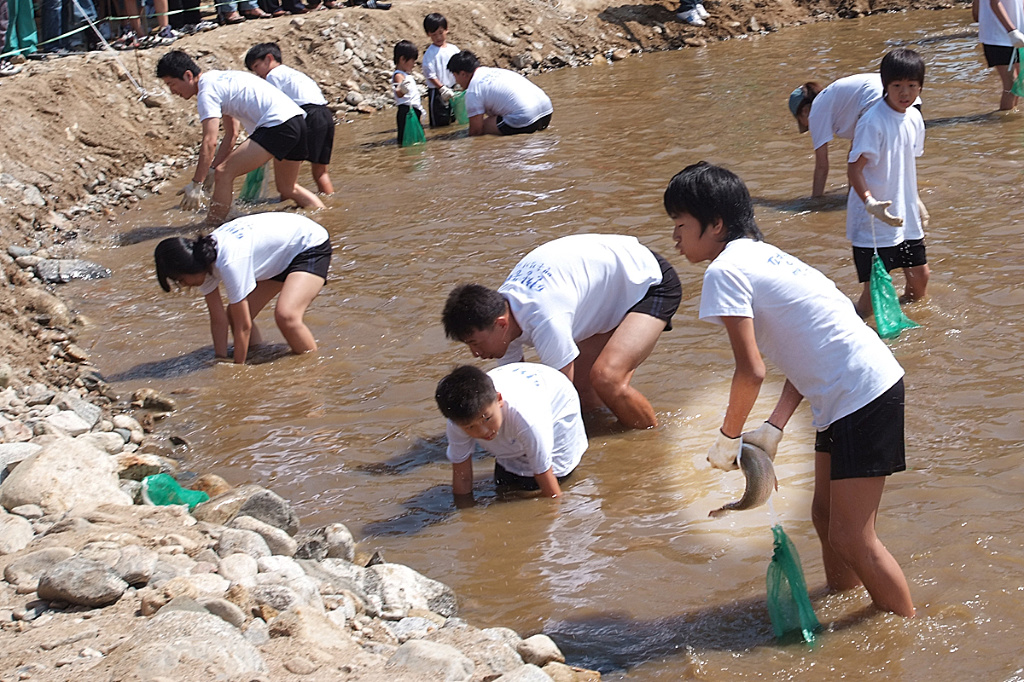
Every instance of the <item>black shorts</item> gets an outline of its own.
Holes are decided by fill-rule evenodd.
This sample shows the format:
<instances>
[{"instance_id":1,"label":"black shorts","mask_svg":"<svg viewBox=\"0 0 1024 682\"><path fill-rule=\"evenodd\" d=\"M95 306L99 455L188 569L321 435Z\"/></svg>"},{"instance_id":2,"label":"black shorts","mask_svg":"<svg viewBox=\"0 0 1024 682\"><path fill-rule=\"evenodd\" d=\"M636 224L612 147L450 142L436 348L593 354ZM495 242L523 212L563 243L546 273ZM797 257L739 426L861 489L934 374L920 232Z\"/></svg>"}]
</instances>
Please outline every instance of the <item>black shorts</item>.
<instances>
[{"instance_id":1,"label":"black shorts","mask_svg":"<svg viewBox=\"0 0 1024 682\"><path fill-rule=\"evenodd\" d=\"M546 129L549 125L551 120L552 114L548 114L527 125L520 128L510 126L504 122L502 117L497 117L497 127L501 135L529 134L535 132Z\"/></svg>"},{"instance_id":2,"label":"black shorts","mask_svg":"<svg viewBox=\"0 0 1024 682\"><path fill-rule=\"evenodd\" d=\"M257 128L248 138L271 154L276 160L305 161L307 156L306 125L302 115L297 115L287 121L275 126Z\"/></svg>"},{"instance_id":3,"label":"black shorts","mask_svg":"<svg viewBox=\"0 0 1024 682\"><path fill-rule=\"evenodd\" d=\"M1014 47L1007 46L983 44L983 51L989 68L999 65L1007 66L1010 62Z\"/></svg>"},{"instance_id":4,"label":"black shorts","mask_svg":"<svg viewBox=\"0 0 1024 682\"><path fill-rule=\"evenodd\" d=\"M926 251L923 239L905 241L895 246L878 248L878 252L887 273L896 269L914 267L927 264ZM874 249L869 247L853 247L853 256L858 276L858 282L870 282L871 264Z\"/></svg>"},{"instance_id":5,"label":"black shorts","mask_svg":"<svg viewBox=\"0 0 1024 682\"><path fill-rule=\"evenodd\" d=\"M308 249L295 256L283 272L271 278L275 281L284 282L289 274L293 272L307 272L322 278L326 281L332 252L332 246L329 239L319 245Z\"/></svg>"},{"instance_id":6,"label":"black shorts","mask_svg":"<svg viewBox=\"0 0 1024 682\"><path fill-rule=\"evenodd\" d=\"M455 119L451 104L451 100L444 102L440 96L439 89L430 87L428 90L428 99L429 123L430 127L442 127L450 125Z\"/></svg>"},{"instance_id":7,"label":"black shorts","mask_svg":"<svg viewBox=\"0 0 1024 682\"><path fill-rule=\"evenodd\" d=\"M666 324L664 332L672 329L671 319L680 305L682 292L681 283L674 268L660 255L652 252L662 269L662 281L650 287L644 297L627 311L646 314L664 321Z\"/></svg>"},{"instance_id":8,"label":"black shorts","mask_svg":"<svg viewBox=\"0 0 1024 682\"><path fill-rule=\"evenodd\" d=\"M518 475L508 471L495 461L495 467L494 474L496 487L498 486L520 490L535 491L541 489L534 476L527 477ZM557 477L557 481L561 483L570 478L576 469L563 476Z\"/></svg>"},{"instance_id":9,"label":"black shorts","mask_svg":"<svg viewBox=\"0 0 1024 682\"><path fill-rule=\"evenodd\" d=\"M333 112L325 105L313 104L308 104L301 106L306 113L305 122L306 126L307 160L314 164L328 165L331 160L335 130L335 120Z\"/></svg>"},{"instance_id":10,"label":"black shorts","mask_svg":"<svg viewBox=\"0 0 1024 682\"><path fill-rule=\"evenodd\" d=\"M814 451L831 454L831 480L885 476L906 469L904 435L904 382L902 377L897 383L869 404L831 424L828 428L817 433Z\"/></svg>"}]
</instances>

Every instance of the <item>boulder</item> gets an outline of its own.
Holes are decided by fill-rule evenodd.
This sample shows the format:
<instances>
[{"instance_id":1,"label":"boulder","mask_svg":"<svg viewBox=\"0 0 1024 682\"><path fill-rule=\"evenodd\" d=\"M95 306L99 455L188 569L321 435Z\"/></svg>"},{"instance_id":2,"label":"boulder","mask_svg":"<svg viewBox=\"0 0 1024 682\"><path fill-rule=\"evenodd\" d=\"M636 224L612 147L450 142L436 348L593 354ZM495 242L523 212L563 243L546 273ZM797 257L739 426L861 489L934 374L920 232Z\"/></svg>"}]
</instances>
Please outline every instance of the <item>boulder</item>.
<instances>
[{"instance_id":1,"label":"boulder","mask_svg":"<svg viewBox=\"0 0 1024 682\"><path fill-rule=\"evenodd\" d=\"M232 625L237 628L242 628L245 622L245 615L239 607L226 599L220 598L208 598L202 600L200 603L207 611L221 618Z\"/></svg>"},{"instance_id":2,"label":"boulder","mask_svg":"<svg viewBox=\"0 0 1024 682\"><path fill-rule=\"evenodd\" d=\"M159 557L156 551L137 545L127 545L122 548L117 561L113 567L114 571L126 582L130 585L142 585L148 583L155 571Z\"/></svg>"},{"instance_id":3,"label":"boulder","mask_svg":"<svg viewBox=\"0 0 1024 682\"><path fill-rule=\"evenodd\" d=\"M382 563L365 569L364 586L369 602L378 602L381 614L384 618L397 620L407 616L412 609L425 609L446 617L454 616L457 612L457 604L455 595L451 588L439 582L428 578L408 567L400 564Z\"/></svg>"},{"instance_id":4,"label":"boulder","mask_svg":"<svg viewBox=\"0 0 1024 682\"><path fill-rule=\"evenodd\" d=\"M298 543L288 533L281 529L250 516L238 515L231 521L230 526L234 528L255 532L263 538L272 554L290 557L296 553Z\"/></svg>"},{"instance_id":5,"label":"boulder","mask_svg":"<svg viewBox=\"0 0 1024 682\"><path fill-rule=\"evenodd\" d=\"M493 682L552 682L552 678L539 667L532 664L525 664L494 679Z\"/></svg>"},{"instance_id":6,"label":"boulder","mask_svg":"<svg viewBox=\"0 0 1024 682\"><path fill-rule=\"evenodd\" d=\"M50 426L57 430L58 433L62 433L74 438L88 432L91 428L90 424L80 417L76 412L69 410L63 410L52 415L45 417L43 421Z\"/></svg>"},{"instance_id":7,"label":"boulder","mask_svg":"<svg viewBox=\"0 0 1024 682\"><path fill-rule=\"evenodd\" d=\"M72 508L85 509L105 504L131 506L131 498L119 488L115 462L111 457L87 443L80 442L74 439L60 438L48 444L39 452L22 461L0 485L0 505L8 509L25 504L36 504L48 513L60 513Z\"/></svg>"},{"instance_id":8,"label":"boulder","mask_svg":"<svg viewBox=\"0 0 1024 682\"><path fill-rule=\"evenodd\" d=\"M33 527L30 521L20 516L5 513L0 510L0 555L12 554L21 551L32 541L34 534Z\"/></svg>"},{"instance_id":9,"label":"boulder","mask_svg":"<svg viewBox=\"0 0 1024 682\"><path fill-rule=\"evenodd\" d=\"M0 444L0 483L4 480L9 473L18 463L39 452L43 449L40 445L34 443L24 442L6 442Z\"/></svg>"},{"instance_id":10,"label":"boulder","mask_svg":"<svg viewBox=\"0 0 1024 682\"><path fill-rule=\"evenodd\" d=\"M388 661L387 667L403 673L408 673L426 680L435 680L449 682L465 682L472 679L475 667L472 660L453 647L443 644L416 639L412 639L401 645Z\"/></svg>"},{"instance_id":11,"label":"boulder","mask_svg":"<svg viewBox=\"0 0 1024 682\"><path fill-rule=\"evenodd\" d=\"M217 552L220 557L225 557L231 554L238 553L246 554L257 560L261 557L271 556L271 552L265 540L259 534L249 530L226 528L221 533L217 546Z\"/></svg>"},{"instance_id":12,"label":"boulder","mask_svg":"<svg viewBox=\"0 0 1024 682\"><path fill-rule=\"evenodd\" d=\"M38 586L39 580L42 574L51 567L74 555L74 551L65 547L52 547L35 551L20 557L11 562L4 570L4 579L9 583L25 590L35 591Z\"/></svg>"},{"instance_id":13,"label":"boulder","mask_svg":"<svg viewBox=\"0 0 1024 682\"><path fill-rule=\"evenodd\" d=\"M98 561L73 556L47 569L40 578L37 593L40 599L48 601L62 601L74 604L92 607L105 606L117 602L128 587L127 583L117 576L113 569Z\"/></svg>"},{"instance_id":14,"label":"boulder","mask_svg":"<svg viewBox=\"0 0 1024 682\"><path fill-rule=\"evenodd\" d=\"M285 531L291 536L295 535L299 528L299 519L289 502L280 496L268 490L261 490L248 497L238 510L238 516L249 516Z\"/></svg>"},{"instance_id":15,"label":"boulder","mask_svg":"<svg viewBox=\"0 0 1024 682\"><path fill-rule=\"evenodd\" d=\"M353 657L360 651L360 647L354 642L349 630L340 628L322 614L311 608L300 605L277 616L270 624L269 633L271 637L288 637L312 646L317 650L332 649L341 654L340 659Z\"/></svg>"},{"instance_id":16,"label":"boulder","mask_svg":"<svg viewBox=\"0 0 1024 682\"><path fill-rule=\"evenodd\" d=\"M519 642L516 650L525 663L542 667L551 661L562 663L566 662L564 656L550 637L543 634L537 634Z\"/></svg>"},{"instance_id":17,"label":"boulder","mask_svg":"<svg viewBox=\"0 0 1024 682\"><path fill-rule=\"evenodd\" d=\"M89 261L78 259L45 259L36 264L35 269L37 275L41 280L51 283L64 283L74 280L89 280L107 278L111 276L111 271L105 267Z\"/></svg>"},{"instance_id":18,"label":"boulder","mask_svg":"<svg viewBox=\"0 0 1024 682\"><path fill-rule=\"evenodd\" d=\"M221 558L218 564L218 573L223 577L233 583L254 578L259 571L258 566L257 559L247 554L241 553L233 553Z\"/></svg>"}]
</instances>

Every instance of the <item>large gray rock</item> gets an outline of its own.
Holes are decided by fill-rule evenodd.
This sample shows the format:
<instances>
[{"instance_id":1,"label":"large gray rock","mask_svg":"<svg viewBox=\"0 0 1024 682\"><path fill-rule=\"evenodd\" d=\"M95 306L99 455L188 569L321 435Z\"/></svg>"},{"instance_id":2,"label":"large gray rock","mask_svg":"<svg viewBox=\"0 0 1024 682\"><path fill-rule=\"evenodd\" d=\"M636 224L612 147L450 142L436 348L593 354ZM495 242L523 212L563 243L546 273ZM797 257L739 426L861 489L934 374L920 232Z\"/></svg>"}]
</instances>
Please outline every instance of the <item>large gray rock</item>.
<instances>
[{"instance_id":1,"label":"large gray rock","mask_svg":"<svg viewBox=\"0 0 1024 682\"><path fill-rule=\"evenodd\" d=\"M295 554L299 543L282 529L249 516L240 515L231 521L231 527L254 532L258 534L264 539L272 554L290 557Z\"/></svg>"},{"instance_id":2,"label":"large gray rock","mask_svg":"<svg viewBox=\"0 0 1024 682\"><path fill-rule=\"evenodd\" d=\"M75 412L71 410L63 410L44 418L44 422L56 429L58 433L63 433L73 438L87 433L91 428L90 424L83 419Z\"/></svg>"},{"instance_id":3,"label":"large gray rock","mask_svg":"<svg viewBox=\"0 0 1024 682\"><path fill-rule=\"evenodd\" d=\"M245 622L245 614L237 605L225 599L219 598L208 598L201 601L200 603L208 612L221 618L235 627L241 629Z\"/></svg>"},{"instance_id":4,"label":"large gray rock","mask_svg":"<svg viewBox=\"0 0 1024 682\"><path fill-rule=\"evenodd\" d=\"M99 407L83 399L75 393L69 392L57 395L53 402L60 410L68 410L72 411L88 424L89 428L94 427L97 423L102 415L102 409Z\"/></svg>"},{"instance_id":5,"label":"large gray rock","mask_svg":"<svg viewBox=\"0 0 1024 682\"><path fill-rule=\"evenodd\" d=\"M256 576L259 571L258 566L257 559L247 554L241 553L233 553L221 558L218 564L218 573L223 577L233 583L241 581L250 580Z\"/></svg>"},{"instance_id":6,"label":"large gray rock","mask_svg":"<svg viewBox=\"0 0 1024 682\"><path fill-rule=\"evenodd\" d=\"M0 482L2 482L16 465L25 459L39 452L43 449L40 445L28 442L9 442L5 443L0 443Z\"/></svg>"},{"instance_id":7,"label":"large gray rock","mask_svg":"<svg viewBox=\"0 0 1024 682\"><path fill-rule=\"evenodd\" d=\"M370 603L378 602L381 616L385 618L397 620L406 617L412 609L426 609L446 617L454 616L457 612L456 597L452 589L440 582L428 578L408 567L400 564L384 563L365 568L364 587Z\"/></svg>"},{"instance_id":8,"label":"large gray rock","mask_svg":"<svg viewBox=\"0 0 1024 682\"><path fill-rule=\"evenodd\" d=\"M103 432L98 431L85 433L77 437L77 441L78 439L111 455L115 455L123 451L126 441L121 435L113 431Z\"/></svg>"},{"instance_id":9,"label":"large gray rock","mask_svg":"<svg viewBox=\"0 0 1024 682\"><path fill-rule=\"evenodd\" d=\"M20 516L0 512L0 555L12 554L25 548L33 538L33 527L30 521Z\"/></svg>"},{"instance_id":10,"label":"large gray rock","mask_svg":"<svg viewBox=\"0 0 1024 682\"><path fill-rule=\"evenodd\" d=\"M107 659L88 673L91 679L129 679L152 680L159 678L178 680L192 679L215 680L235 679L239 675L267 673L267 667L259 651L243 637L237 629L219 617L208 613L199 613L181 610L162 611L134 631L130 640L115 649Z\"/></svg>"},{"instance_id":11,"label":"large gray rock","mask_svg":"<svg viewBox=\"0 0 1024 682\"><path fill-rule=\"evenodd\" d=\"M126 582L131 585L143 585L149 582L155 572L159 557L158 553L148 548L137 545L126 545L121 550L118 559L113 567L114 571Z\"/></svg>"},{"instance_id":12,"label":"large gray rock","mask_svg":"<svg viewBox=\"0 0 1024 682\"><path fill-rule=\"evenodd\" d=\"M299 544L294 557L301 559L322 560L326 558L339 558L350 562L354 559L355 551L355 541L350 531L342 523L336 523L302 534L296 538Z\"/></svg>"},{"instance_id":13,"label":"large gray rock","mask_svg":"<svg viewBox=\"0 0 1024 682\"><path fill-rule=\"evenodd\" d=\"M283 585L273 584L267 584L263 585L257 585L250 590L251 595L257 604L266 604L278 611L286 611L302 604L303 600L297 592L289 587Z\"/></svg>"},{"instance_id":14,"label":"large gray rock","mask_svg":"<svg viewBox=\"0 0 1024 682\"><path fill-rule=\"evenodd\" d=\"M9 509L25 504L36 504L49 514L64 512L74 507L81 510L107 504L131 506L131 498L119 488L115 462L110 456L90 445L73 439L62 438L54 440L37 453L22 461L0 485L0 505Z\"/></svg>"},{"instance_id":15,"label":"large gray rock","mask_svg":"<svg viewBox=\"0 0 1024 682\"><path fill-rule=\"evenodd\" d=\"M466 682L472 678L475 667L472 660L453 647L443 644L416 639L412 639L401 645L388 661L387 667L398 672L409 673L420 677L425 680L434 680L448 682Z\"/></svg>"},{"instance_id":16,"label":"large gray rock","mask_svg":"<svg viewBox=\"0 0 1024 682\"><path fill-rule=\"evenodd\" d=\"M37 276L44 281L51 283L64 283L74 280L89 280L107 278L111 276L111 270L92 262L78 259L47 259L39 262L35 267Z\"/></svg>"},{"instance_id":17,"label":"large gray rock","mask_svg":"<svg viewBox=\"0 0 1024 682\"><path fill-rule=\"evenodd\" d=\"M38 587L39 579L44 572L53 566L74 555L74 551L65 547L53 547L35 551L18 558L10 563L4 570L4 579L13 585L33 591Z\"/></svg>"},{"instance_id":18,"label":"large gray rock","mask_svg":"<svg viewBox=\"0 0 1024 682\"><path fill-rule=\"evenodd\" d=\"M260 557L271 556L271 551L262 536L255 532L248 530L226 528L221 532L216 551L221 558L234 553L241 553L246 554L258 560Z\"/></svg>"},{"instance_id":19,"label":"large gray rock","mask_svg":"<svg viewBox=\"0 0 1024 682\"><path fill-rule=\"evenodd\" d=\"M127 583L119 578L112 568L100 562L75 556L67 559L46 570L41 576L37 592L40 599L48 601L63 601L73 604L95 607L105 606L117 602L128 587Z\"/></svg>"},{"instance_id":20,"label":"large gray rock","mask_svg":"<svg viewBox=\"0 0 1024 682\"><path fill-rule=\"evenodd\" d=\"M238 516L249 516L286 531L290 536L294 536L299 528L299 518L287 500L269 490L262 490L250 496L241 506L238 511Z\"/></svg>"},{"instance_id":21,"label":"large gray rock","mask_svg":"<svg viewBox=\"0 0 1024 682\"><path fill-rule=\"evenodd\" d=\"M542 667L551 661L562 663L566 662L564 656L552 639L545 634L537 634L519 642L516 650L525 663Z\"/></svg>"}]
</instances>

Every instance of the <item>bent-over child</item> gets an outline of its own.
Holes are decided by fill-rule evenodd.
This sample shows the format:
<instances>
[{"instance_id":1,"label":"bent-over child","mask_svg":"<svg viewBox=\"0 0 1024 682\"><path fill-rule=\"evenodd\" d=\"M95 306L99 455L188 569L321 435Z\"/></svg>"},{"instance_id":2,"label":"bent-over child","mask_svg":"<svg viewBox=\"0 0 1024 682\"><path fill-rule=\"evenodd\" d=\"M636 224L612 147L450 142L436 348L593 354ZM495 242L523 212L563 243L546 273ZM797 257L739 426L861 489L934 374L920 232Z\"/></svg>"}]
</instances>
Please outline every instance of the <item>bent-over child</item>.
<instances>
[{"instance_id":1,"label":"bent-over child","mask_svg":"<svg viewBox=\"0 0 1024 682\"><path fill-rule=\"evenodd\" d=\"M396 119L398 145L402 147L410 110L418 120L423 114L419 87L412 75L418 55L418 49L411 41L403 40L396 43L394 50L394 61L396 66L392 79L392 86L397 108Z\"/></svg>"},{"instance_id":2,"label":"bent-over child","mask_svg":"<svg viewBox=\"0 0 1024 682\"><path fill-rule=\"evenodd\" d=\"M282 63L282 55L278 44L269 42L255 45L247 53L244 60L246 68L273 85L290 97L305 113L307 152L307 158L310 162L312 175L320 192L327 195L333 194L334 189L328 171L333 149L335 129L334 113L326 106L327 102L318 84L307 75Z\"/></svg>"},{"instance_id":3,"label":"bent-over child","mask_svg":"<svg viewBox=\"0 0 1024 682\"><path fill-rule=\"evenodd\" d=\"M664 194L664 207L674 223L673 237L679 253L692 263L711 261L703 277L699 319L725 326L735 361L727 410L708 457L712 467L735 470L743 441L762 448L774 459L785 426L804 397L809 401L815 430L815 480L811 516L821 542L827 583L832 590L845 590L864 585L877 608L910 617L915 613L907 581L898 564L876 535L875 525L886 476L905 469L904 424L904 372L884 342L858 316L850 300L823 274L764 241L754 218L753 204L745 184L732 172L703 162L690 166L674 176ZM768 420L754 431L743 431L767 371L762 353L787 377L782 393Z\"/></svg>"},{"instance_id":4,"label":"bent-over child","mask_svg":"<svg viewBox=\"0 0 1024 682\"><path fill-rule=\"evenodd\" d=\"M539 490L547 497L560 497L562 483L573 473L588 445L577 394L571 382L561 372L543 365L528 363L514 363L496 368L486 373L477 367L466 365L457 368L438 383L435 398L440 411L447 419L448 458L452 464L453 494L457 497L471 495L473 485L472 456L477 444L495 457L494 477L496 485L521 490Z\"/></svg>"},{"instance_id":5,"label":"bent-over child","mask_svg":"<svg viewBox=\"0 0 1024 682\"><path fill-rule=\"evenodd\" d=\"M929 274L923 234L930 217L918 193L915 158L923 154L925 129L921 113L913 104L921 93L926 66L919 54L910 49L896 49L883 56L880 70L884 96L861 117L857 124L848 161L849 194L847 204L847 238L851 241L858 280L864 285L856 307L862 318L872 315L870 277L872 256L876 249L887 272L902 267L906 280L905 290L899 301L906 303L925 298Z\"/></svg>"}]
</instances>

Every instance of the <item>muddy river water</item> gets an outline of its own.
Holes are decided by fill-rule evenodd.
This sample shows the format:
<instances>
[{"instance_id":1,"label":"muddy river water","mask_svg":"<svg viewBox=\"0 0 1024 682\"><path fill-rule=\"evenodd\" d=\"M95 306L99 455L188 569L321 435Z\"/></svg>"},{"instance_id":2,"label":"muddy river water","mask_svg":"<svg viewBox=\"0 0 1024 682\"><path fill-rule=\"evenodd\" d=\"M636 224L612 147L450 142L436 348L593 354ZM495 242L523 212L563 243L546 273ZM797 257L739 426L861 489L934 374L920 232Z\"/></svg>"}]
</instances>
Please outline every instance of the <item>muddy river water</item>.
<instances>
[{"instance_id":1,"label":"muddy river water","mask_svg":"<svg viewBox=\"0 0 1024 682\"><path fill-rule=\"evenodd\" d=\"M1024 610L1024 426L1022 185L1024 116L990 115L999 96L996 77L984 68L967 10L901 14L786 29L776 34L538 76L556 105L552 129L519 139L470 140L448 133L410 151L394 148L391 113L339 128L332 173L339 191L316 218L329 229L335 249L330 282L306 316L322 348L316 357L281 357L282 341L269 318L261 326L275 346L272 361L241 368L212 364L207 320L202 299L164 295L152 275L155 242L189 222L169 194L153 198L100 231L101 246L88 255L114 269L113 279L65 289L93 324L80 339L121 394L145 386L179 392L180 409L165 426L192 442L189 467L271 487L295 503L306 527L341 520L369 547L452 586L461 598L461 615L480 626L498 625L551 634L574 663L602 670L611 680L782 679L1024 679L1020 632ZM908 575L920 618L909 620L868 612L864 593L826 595L818 545L809 519L813 435L806 405L794 417L779 452L775 508L799 551L824 632L814 647L774 642L765 606L765 574L773 545L765 508L709 520L707 512L740 495L742 476L711 471L704 459L725 407L733 361L722 329L696 320L702 268L675 255L660 196L672 174L700 158L729 166L749 183L767 239L824 271L852 296L858 289L844 232L845 144L833 144L829 196L821 203L809 202L812 162L810 139L797 133L784 101L796 84L874 70L883 52L900 43L916 47L928 64L924 111L929 128L917 175L932 218L926 241L933 274L929 300L908 310L923 326L891 344L907 373L908 471L891 477L882 501L878 532ZM593 423L589 451L562 501L495 499L488 479L490 459L477 464L477 507L454 509L440 417L432 400L434 384L455 363L472 361L467 351L444 339L438 320L443 300L454 283L473 280L496 286L525 251L560 235L587 232L631 233L675 263L685 292L675 324L633 380L658 411L661 425L652 431L624 433ZM751 420L766 418L783 381L772 369Z\"/></svg>"}]
</instances>

